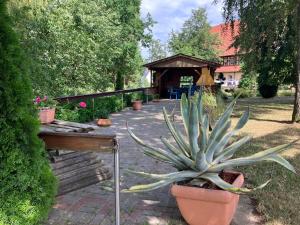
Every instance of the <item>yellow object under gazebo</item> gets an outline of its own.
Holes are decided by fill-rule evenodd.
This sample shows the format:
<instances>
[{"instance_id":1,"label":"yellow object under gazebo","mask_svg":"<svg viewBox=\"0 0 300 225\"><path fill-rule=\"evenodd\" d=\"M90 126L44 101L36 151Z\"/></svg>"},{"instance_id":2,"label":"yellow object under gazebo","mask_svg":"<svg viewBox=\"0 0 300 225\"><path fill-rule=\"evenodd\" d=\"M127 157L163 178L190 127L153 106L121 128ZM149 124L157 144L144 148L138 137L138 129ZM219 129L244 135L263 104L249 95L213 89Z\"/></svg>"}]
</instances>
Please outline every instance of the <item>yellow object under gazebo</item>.
<instances>
[{"instance_id":1,"label":"yellow object under gazebo","mask_svg":"<svg viewBox=\"0 0 300 225\"><path fill-rule=\"evenodd\" d=\"M207 68L202 68L202 72L200 77L197 82L196 81L197 86L210 86L214 85L214 81L210 73L210 70Z\"/></svg>"}]
</instances>

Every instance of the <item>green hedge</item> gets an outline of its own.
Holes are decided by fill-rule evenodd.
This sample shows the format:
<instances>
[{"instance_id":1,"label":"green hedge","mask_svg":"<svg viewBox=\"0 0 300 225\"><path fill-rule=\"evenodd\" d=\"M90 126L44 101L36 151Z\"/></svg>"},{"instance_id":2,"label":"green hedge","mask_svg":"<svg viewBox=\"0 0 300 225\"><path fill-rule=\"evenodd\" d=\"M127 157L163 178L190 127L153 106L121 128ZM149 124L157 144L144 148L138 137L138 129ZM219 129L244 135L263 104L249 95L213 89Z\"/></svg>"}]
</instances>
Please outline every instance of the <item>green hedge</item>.
<instances>
[{"instance_id":1,"label":"green hedge","mask_svg":"<svg viewBox=\"0 0 300 225\"><path fill-rule=\"evenodd\" d=\"M233 93L234 98L235 97L239 96L239 98L247 98L254 97L256 96L256 92L255 90L251 90L242 88L237 88L239 89L235 89Z\"/></svg>"},{"instance_id":2,"label":"green hedge","mask_svg":"<svg viewBox=\"0 0 300 225\"><path fill-rule=\"evenodd\" d=\"M47 217L47 214L52 205L56 189L56 182L49 165L44 147L37 135L39 130L39 123L37 119L37 112L34 110L32 101L33 97L29 80L26 57L22 55L17 38L11 27L11 22L7 14L6 5L6 1L0 1L0 100L0 107L1 111L0 120L0 225L33 225L40 224L43 219Z\"/></svg>"},{"instance_id":3,"label":"green hedge","mask_svg":"<svg viewBox=\"0 0 300 225\"><path fill-rule=\"evenodd\" d=\"M72 121L77 122L89 122L101 117L103 115L109 114L120 111L126 107L130 107L132 105L132 101L137 99L142 100L144 103L147 99L146 95L139 93L132 93L128 94L123 94L123 100L121 95L116 96L102 97L91 99L85 100L86 108L81 108L79 105L81 101L75 101L70 103L64 104L59 104L56 108L56 118L62 120ZM152 101L153 97L152 95L148 95L148 101Z\"/></svg>"}]
</instances>

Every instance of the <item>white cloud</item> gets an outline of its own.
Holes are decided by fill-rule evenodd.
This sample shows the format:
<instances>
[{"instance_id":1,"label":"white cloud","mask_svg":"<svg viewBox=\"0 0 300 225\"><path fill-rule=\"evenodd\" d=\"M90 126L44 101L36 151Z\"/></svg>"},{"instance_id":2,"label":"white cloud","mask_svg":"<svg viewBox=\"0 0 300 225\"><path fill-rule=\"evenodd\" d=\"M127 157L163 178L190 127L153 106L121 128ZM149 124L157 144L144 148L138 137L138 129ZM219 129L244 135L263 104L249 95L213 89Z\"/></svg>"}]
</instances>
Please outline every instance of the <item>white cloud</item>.
<instances>
[{"instance_id":1,"label":"white cloud","mask_svg":"<svg viewBox=\"0 0 300 225\"><path fill-rule=\"evenodd\" d=\"M191 14L192 9L202 7L207 10L208 20L212 25L214 25L222 22L221 9L222 9L221 4L214 5L212 0L142 0L141 10L142 16L146 16L149 12L153 18L157 23L154 27L153 31L155 38L161 39L164 42L166 42L171 31L180 29L183 23Z\"/></svg>"}]
</instances>

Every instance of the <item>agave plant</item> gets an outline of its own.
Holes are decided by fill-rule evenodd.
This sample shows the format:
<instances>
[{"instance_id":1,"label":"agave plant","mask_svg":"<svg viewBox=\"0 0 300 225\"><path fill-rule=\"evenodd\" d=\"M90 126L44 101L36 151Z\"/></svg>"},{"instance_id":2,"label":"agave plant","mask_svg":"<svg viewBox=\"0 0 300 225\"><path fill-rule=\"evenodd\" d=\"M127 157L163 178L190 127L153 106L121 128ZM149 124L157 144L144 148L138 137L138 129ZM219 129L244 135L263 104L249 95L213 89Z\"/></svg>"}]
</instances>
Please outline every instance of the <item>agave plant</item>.
<instances>
[{"instance_id":1,"label":"agave plant","mask_svg":"<svg viewBox=\"0 0 300 225\"><path fill-rule=\"evenodd\" d=\"M231 169L238 166L245 166L255 164L262 161L272 161L278 163L287 169L295 173L295 169L289 162L278 154L290 147L292 143L282 145L259 152L247 157L233 158L235 153L245 144L250 140L249 136L244 137L234 142L230 142L240 129L244 127L249 118L249 107L243 114L238 121L236 125L232 128L231 123L231 117L237 98L232 101L217 121L211 131L209 129L209 115L203 110L202 95L202 90L194 96L186 98L186 95L182 95L180 105L185 131L185 135L172 123L165 108L163 110L164 118L170 132L176 143L175 145L165 138L161 136L161 140L165 147L165 149L154 147L146 144L139 138L128 128L129 133L136 142L141 145L143 153L155 159L170 164L179 171L167 174L153 174L142 172L129 171L129 172L156 180L156 182L143 185L137 185L122 191L127 192L137 192L153 190L170 184L176 182L191 182L201 187L206 183L210 182L222 189L237 193L243 193L265 187L269 181L253 189L243 188L236 188L231 184L227 182L220 177L221 172L227 169Z\"/></svg>"}]
</instances>

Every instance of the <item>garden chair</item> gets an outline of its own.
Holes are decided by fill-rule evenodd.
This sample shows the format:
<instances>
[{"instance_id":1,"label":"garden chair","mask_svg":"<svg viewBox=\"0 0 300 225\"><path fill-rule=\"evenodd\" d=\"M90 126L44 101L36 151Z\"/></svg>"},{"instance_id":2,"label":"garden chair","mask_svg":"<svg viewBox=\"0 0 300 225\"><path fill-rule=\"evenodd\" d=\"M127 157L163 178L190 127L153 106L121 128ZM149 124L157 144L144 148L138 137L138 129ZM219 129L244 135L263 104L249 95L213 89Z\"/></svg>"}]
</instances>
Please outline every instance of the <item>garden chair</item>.
<instances>
[{"instance_id":1,"label":"garden chair","mask_svg":"<svg viewBox=\"0 0 300 225\"><path fill-rule=\"evenodd\" d=\"M180 98L180 91L178 89L171 87L173 88L169 88L168 93L169 91L169 99L171 100L174 95L176 100Z\"/></svg>"}]
</instances>

